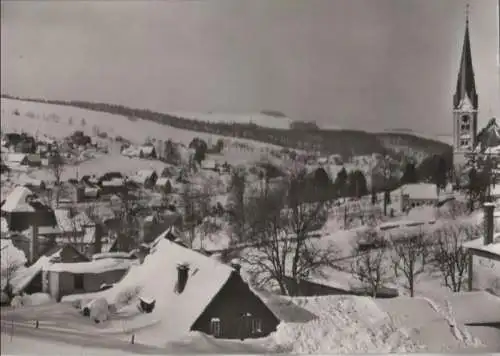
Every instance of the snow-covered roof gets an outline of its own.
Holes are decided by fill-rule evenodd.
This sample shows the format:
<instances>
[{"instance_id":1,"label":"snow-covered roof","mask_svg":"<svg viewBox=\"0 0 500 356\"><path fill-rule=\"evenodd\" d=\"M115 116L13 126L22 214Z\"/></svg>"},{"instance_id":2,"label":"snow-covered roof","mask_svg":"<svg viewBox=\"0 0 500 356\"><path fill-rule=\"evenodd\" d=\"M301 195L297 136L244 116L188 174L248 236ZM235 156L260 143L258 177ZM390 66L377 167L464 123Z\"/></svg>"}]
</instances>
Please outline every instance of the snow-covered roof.
<instances>
[{"instance_id":1,"label":"snow-covered roof","mask_svg":"<svg viewBox=\"0 0 500 356\"><path fill-rule=\"evenodd\" d=\"M168 229L157 238L151 251L142 264L132 267L124 278L110 289L103 292L102 296L107 297L111 303L120 292L137 287L141 288L141 295L156 300L156 306L152 313L153 318L158 317L162 319L162 330L166 339L174 339L189 332L192 325L228 280L234 270L230 267L204 255L170 241L165 237L170 230ZM181 264L189 264L189 273L187 283L183 291L179 294L175 291L178 275L177 266Z\"/></svg>"},{"instance_id":2,"label":"snow-covered roof","mask_svg":"<svg viewBox=\"0 0 500 356\"><path fill-rule=\"evenodd\" d=\"M1 217L0 220L0 224L1 228L0 230L2 234L7 233L9 230L9 228L7 220L3 217Z\"/></svg>"},{"instance_id":3,"label":"snow-covered roof","mask_svg":"<svg viewBox=\"0 0 500 356\"><path fill-rule=\"evenodd\" d=\"M23 161L27 156L26 154L22 153L10 153L6 155L6 161L14 163L19 163Z\"/></svg>"},{"instance_id":4,"label":"snow-covered roof","mask_svg":"<svg viewBox=\"0 0 500 356\"><path fill-rule=\"evenodd\" d=\"M207 169L215 169L215 168L217 164L215 160L207 159L206 159L201 162L201 164L202 168Z\"/></svg>"},{"instance_id":5,"label":"snow-covered roof","mask_svg":"<svg viewBox=\"0 0 500 356\"><path fill-rule=\"evenodd\" d=\"M154 149L154 146L144 145L146 146L140 146L139 148L139 152L142 152L144 154L152 154Z\"/></svg>"},{"instance_id":6,"label":"snow-covered roof","mask_svg":"<svg viewBox=\"0 0 500 356\"><path fill-rule=\"evenodd\" d=\"M23 266L27 260L24 252L19 249L15 247L11 240L7 239L0 239L0 262L1 290L7 282L6 277L8 270L18 266Z\"/></svg>"},{"instance_id":7,"label":"snow-covered roof","mask_svg":"<svg viewBox=\"0 0 500 356\"><path fill-rule=\"evenodd\" d=\"M160 177L156 182L155 186L164 186L168 183L169 179L170 178L164 177Z\"/></svg>"},{"instance_id":8,"label":"snow-covered roof","mask_svg":"<svg viewBox=\"0 0 500 356\"><path fill-rule=\"evenodd\" d=\"M106 258L111 258L120 259L118 258L126 259L130 259L131 255L131 253L123 252L101 252L103 253L98 253L93 255L92 258L92 260L98 260Z\"/></svg>"},{"instance_id":9,"label":"snow-covered roof","mask_svg":"<svg viewBox=\"0 0 500 356\"><path fill-rule=\"evenodd\" d=\"M99 188L91 187L85 187L84 190L84 195L88 197L97 197L97 196L99 192Z\"/></svg>"},{"instance_id":10,"label":"snow-covered roof","mask_svg":"<svg viewBox=\"0 0 500 356\"><path fill-rule=\"evenodd\" d=\"M15 274L11 281L12 289L13 293L16 294L20 292L35 278L38 273L42 271L44 267L49 266L51 258L58 255L59 251L54 254L55 255L49 256L41 256L34 264L29 267L24 269L18 273Z\"/></svg>"},{"instance_id":11,"label":"snow-covered roof","mask_svg":"<svg viewBox=\"0 0 500 356\"><path fill-rule=\"evenodd\" d=\"M121 178L114 178L112 179L107 181L103 181L102 184L102 186L120 186L124 185L124 180Z\"/></svg>"},{"instance_id":12,"label":"snow-covered roof","mask_svg":"<svg viewBox=\"0 0 500 356\"><path fill-rule=\"evenodd\" d=\"M494 236L493 243L486 245L484 245L484 241L483 237L469 241L465 242L463 245L464 247L480 251L488 252L494 254L498 256L500 256L500 233L496 233Z\"/></svg>"},{"instance_id":13,"label":"snow-covered roof","mask_svg":"<svg viewBox=\"0 0 500 356\"><path fill-rule=\"evenodd\" d=\"M407 184L403 185L400 189L402 194L408 194L411 199L418 199L433 200L438 199L437 189L435 184L425 183L418 183L416 184Z\"/></svg>"},{"instance_id":14,"label":"snow-covered roof","mask_svg":"<svg viewBox=\"0 0 500 356\"><path fill-rule=\"evenodd\" d=\"M27 202L27 198L34 194L31 190L23 186L16 186L6 199L4 204L2 205L1 210L7 212L35 212L35 208Z\"/></svg>"},{"instance_id":15,"label":"snow-covered roof","mask_svg":"<svg viewBox=\"0 0 500 356\"><path fill-rule=\"evenodd\" d=\"M155 172L154 170L140 170L134 175L129 178L131 180L136 183L140 184L144 184L147 180L148 179L152 177Z\"/></svg>"},{"instance_id":16,"label":"snow-covered roof","mask_svg":"<svg viewBox=\"0 0 500 356\"><path fill-rule=\"evenodd\" d=\"M108 271L121 270L128 270L134 261L126 259L108 258L104 258L102 259L95 260L88 262L62 263L58 263L50 264L43 266L43 270L54 272L65 272L79 274L96 274L103 273Z\"/></svg>"}]
</instances>

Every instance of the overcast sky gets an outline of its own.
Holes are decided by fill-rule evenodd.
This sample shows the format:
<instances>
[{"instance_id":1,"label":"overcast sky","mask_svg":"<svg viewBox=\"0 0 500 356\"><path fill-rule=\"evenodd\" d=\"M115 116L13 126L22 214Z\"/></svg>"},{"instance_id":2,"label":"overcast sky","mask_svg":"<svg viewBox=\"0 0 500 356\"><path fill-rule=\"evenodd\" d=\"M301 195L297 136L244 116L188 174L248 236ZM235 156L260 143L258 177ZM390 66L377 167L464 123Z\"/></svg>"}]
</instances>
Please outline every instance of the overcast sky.
<instances>
[{"instance_id":1,"label":"overcast sky","mask_svg":"<svg viewBox=\"0 0 500 356\"><path fill-rule=\"evenodd\" d=\"M421 132L440 134L450 132L452 125L451 107L465 24L465 0L216 0L194 1L1 1L1 92L20 96L101 101L160 111L200 111L253 112L265 109L280 110L293 119L314 120L323 125L368 129L408 128ZM496 0L471 0L470 29L482 124L493 116L500 116L500 105L496 59L497 29Z\"/></svg>"}]
</instances>

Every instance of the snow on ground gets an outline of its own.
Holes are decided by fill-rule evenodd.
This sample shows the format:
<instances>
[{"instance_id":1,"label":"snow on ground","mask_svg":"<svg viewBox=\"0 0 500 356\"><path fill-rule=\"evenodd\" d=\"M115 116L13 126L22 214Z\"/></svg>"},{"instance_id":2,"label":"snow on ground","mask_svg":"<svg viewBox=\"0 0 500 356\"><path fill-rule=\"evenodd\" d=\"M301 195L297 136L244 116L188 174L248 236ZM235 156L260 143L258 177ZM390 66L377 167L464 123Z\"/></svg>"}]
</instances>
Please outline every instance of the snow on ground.
<instances>
[{"instance_id":1,"label":"snow on ground","mask_svg":"<svg viewBox=\"0 0 500 356\"><path fill-rule=\"evenodd\" d=\"M121 136L136 144L142 144L149 138L154 138L160 140L170 140L188 145L195 136L215 144L219 138L248 145L257 148L256 153L260 154L260 149L274 148L279 150L281 147L247 139L233 138L217 135L180 129L146 120L131 120L123 116L88 110L67 106L39 103L1 98L2 112L2 131L23 131L41 136L45 134L50 137L61 138L69 136L76 130L82 130L87 134L93 136L92 127L98 127L101 132L105 132L112 137ZM15 109L19 110L20 116L12 115ZM81 125L84 118L85 125ZM26 115L30 113L35 115Z\"/></svg>"},{"instance_id":2,"label":"snow on ground","mask_svg":"<svg viewBox=\"0 0 500 356\"><path fill-rule=\"evenodd\" d=\"M264 127L280 129L290 129L292 121L289 117L277 117L260 113L235 114L227 113L204 113L182 112L171 113L171 115L201 121L215 123L228 123L249 124L253 124Z\"/></svg>"},{"instance_id":3,"label":"snow on ground","mask_svg":"<svg viewBox=\"0 0 500 356\"><path fill-rule=\"evenodd\" d=\"M127 175L134 175L138 170L154 169L159 175L167 165L161 161L136 158L130 158L116 153L112 153L90 160L86 161L76 166L72 166L66 165L62 174L62 179L65 180L72 178L81 177L85 175L95 175L99 176L107 172L117 171ZM41 169L33 170L31 176L37 179L48 181L54 180L53 175L48 169Z\"/></svg>"},{"instance_id":4,"label":"snow on ground","mask_svg":"<svg viewBox=\"0 0 500 356\"><path fill-rule=\"evenodd\" d=\"M7 280L13 277L15 269L22 269L27 260L24 252L20 250L14 246L11 240L5 239L0 239L1 246L0 247L1 250L0 261L1 283L0 283L2 291L7 281Z\"/></svg>"},{"instance_id":5,"label":"snow on ground","mask_svg":"<svg viewBox=\"0 0 500 356\"><path fill-rule=\"evenodd\" d=\"M85 345L78 345L62 342L56 342L52 340L43 339L28 337L14 335L12 338L7 333L1 333L1 354L4 355L82 355L105 356L113 356L117 354L117 350L111 349L91 347L91 344ZM134 354L133 351L128 352L121 350L121 353L126 354Z\"/></svg>"},{"instance_id":6,"label":"snow on ground","mask_svg":"<svg viewBox=\"0 0 500 356\"><path fill-rule=\"evenodd\" d=\"M276 349L283 352L300 353L327 353L338 354L343 353L378 352L382 353L393 352L415 352L421 347L409 338L405 329L395 327L386 313L382 312L370 297L327 296L328 297L294 298L295 303L317 315L318 318L308 323L296 323L280 324L277 331L273 336Z\"/></svg>"}]
</instances>

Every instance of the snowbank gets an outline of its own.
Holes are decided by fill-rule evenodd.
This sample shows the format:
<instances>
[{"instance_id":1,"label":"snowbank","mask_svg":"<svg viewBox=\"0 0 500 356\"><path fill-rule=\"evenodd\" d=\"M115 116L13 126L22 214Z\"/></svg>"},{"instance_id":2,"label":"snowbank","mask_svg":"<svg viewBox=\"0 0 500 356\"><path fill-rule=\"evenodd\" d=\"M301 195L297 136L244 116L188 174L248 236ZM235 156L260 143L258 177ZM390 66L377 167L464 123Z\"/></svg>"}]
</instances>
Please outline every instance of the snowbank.
<instances>
[{"instance_id":1,"label":"snowbank","mask_svg":"<svg viewBox=\"0 0 500 356\"><path fill-rule=\"evenodd\" d=\"M49 294L41 293L35 293L30 295L16 296L12 299L11 303L11 307L16 308L28 306L34 306L46 304L55 302Z\"/></svg>"},{"instance_id":2,"label":"snowbank","mask_svg":"<svg viewBox=\"0 0 500 356\"><path fill-rule=\"evenodd\" d=\"M371 298L365 297L339 296L327 296L329 297L295 298L294 302L315 314L319 317L307 323L284 323L280 324L277 331L272 335L275 344L274 348L278 351L296 353L341 353L378 352L382 353L393 352L412 352L421 348L409 338L404 328L396 328L386 314L380 310Z\"/></svg>"}]
</instances>

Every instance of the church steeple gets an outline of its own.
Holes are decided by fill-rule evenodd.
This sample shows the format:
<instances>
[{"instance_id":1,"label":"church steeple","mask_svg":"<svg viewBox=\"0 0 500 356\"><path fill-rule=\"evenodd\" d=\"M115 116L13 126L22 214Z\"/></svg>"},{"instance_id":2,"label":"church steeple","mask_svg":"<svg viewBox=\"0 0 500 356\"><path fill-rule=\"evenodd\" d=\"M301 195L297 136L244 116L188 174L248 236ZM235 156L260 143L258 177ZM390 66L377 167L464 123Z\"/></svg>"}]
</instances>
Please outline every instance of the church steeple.
<instances>
[{"instance_id":1,"label":"church steeple","mask_svg":"<svg viewBox=\"0 0 500 356\"><path fill-rule=\"evenodd\" d=\"M471 47L469 33L469 7L467 4L467 10L465 32L456 89L453 99L453 124L454 142L453 146L454 152L454 162L455 168L462 166L467 162L467 156L474 151L478 144L477 136L478 116L479 106L472 62Z\"/></svg>"},{"instance_id":2,"label":"church steeple","mask_svg":"<svg viewBox=\"0 0 500 356\"><path fill-rule=\"evenodd\" d=\"M454 109L459 109L459 107L466 98L468 98L474 110L478 110L478 96L476 92L476 88L472 60L470 39L469 32L469 5L467 5L466 24L459 70L456 89L453 100Z\"/></svg>"}]
</instances>

